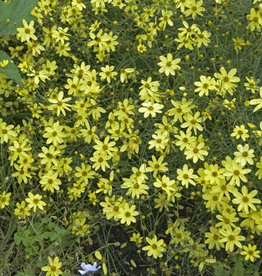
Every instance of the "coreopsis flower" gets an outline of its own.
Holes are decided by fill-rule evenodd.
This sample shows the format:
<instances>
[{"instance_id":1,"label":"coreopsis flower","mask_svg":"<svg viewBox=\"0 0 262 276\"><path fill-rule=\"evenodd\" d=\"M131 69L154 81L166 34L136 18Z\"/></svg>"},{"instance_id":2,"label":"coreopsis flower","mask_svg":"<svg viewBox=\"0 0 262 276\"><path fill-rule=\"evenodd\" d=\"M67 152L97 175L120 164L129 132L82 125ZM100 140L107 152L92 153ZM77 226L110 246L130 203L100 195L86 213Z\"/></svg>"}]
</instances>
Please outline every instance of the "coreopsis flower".
<instances>
[{"instance_id":1,"label":"coreopsis flower","mask_svg":"<svg viewBox=\"0 0 262 276\"><path fill-rule=\"evenodd\" d=\"M248 190L246 186L242 186L241 191L243 193L241 193L237 191L233 192L233 194L235 197L236 198L231 201L235 204L238 204L238 212L242 210L242 209L247 213L249 212L249 208L253 210L254 211L256 211L256 208L254 204L258 204L262 202L259 199L255 198L253 198L257 195L258 191L256 190L251 191L253 192L248 193Z\"/></svg>"},{"instance_id":2,"label":"coreopsis flower","mask_svg":"<svg viewBox=\"0 0 262 276\"><path fill-rule=\"evenodd\" d=\"M120 219L120 223L123 224L130 225L132 221L132 223L135 223L136 221L135 215L136 216L140 213L136 211L135 210L136 206L134 205L133 205L130 207L128 203L124 203L120 205L119 213L117 217L117 219Z\"/></svg>"},{"instance_id":3,"label":"coreopsis flower","mask_svg":"<svg viewBox=\"0 0 262 276\"><path fill-rule=\"evenodd\" d=\"M57 114L59 117L61 112L65 117L66 115L65 109L66 110L71 111L70 107L71 105L67 103L67 102L71 100L71 97L65 98L64 97L64 92L62 91L60 91L58 95L57 99L49 99L49 102L53 104L48 107L49 110L55 110Z\"/></svg>"},{"instance_id":4,"label":"coreopsis flower","mask_svg":"<svg viewBox=\"0 0 262 276\"><path fill-rule=\"evenodd\" d=\"M208 96L210 90L214 90L215 88L215 80L209 76L208 77L202 76L200 76L200 81L198 82L194 82L194 86L195 84L197 87L194 91L198 93L199 96L202 97L204 95Z\"/></svg>"},{"instance_id":5,"label":"coreopsis flower","mask_svg":"<svg viewBox=\"0 0 262 276\"><path fill-rule=\"evenodd\" d=\"M231 134L232 137L236 137L236 139L242 138L241 139L244 141L246 141L247 138L249 138L248 130L246 129L244 125L239 125L241 126L235 126L235 128L234 128L232 133Z\"/></svg>"},{"instance_id":6,"label":"coreopsis flower","mask_svg":"<svg viewBox=\"0 0 262 276\"><path fill-rule=\"evenodd\" d=\"M149 101L149 102L142 103L142 106L144 106L138 109L140 110L137 110L141 113L144 113L144 118L147 118L150 114L153 118L156 117L156 113L162 113L161 109L165 106L164 105L156 103L153 103Z\"/></svg>"},{"instance_id":7,"label":"coreopsis flower","mask_svg":"<svg viewBox=\"0 0 262 276\"><path fill-rule=\"evenodd\" d=\"M235 82L240 82L240 78L235 76L237 69L235 68L232 69L227 73L224 67L221 67L220 69L220 73L215 73L214 75L221 83L221 88L223 96L226 91L233 95L233 92L236 86Z\"/></svg>"},{"instance_id":8,"label":"coreopsis flower","mask_svg":"<svg viewBox=\"0 0 262 276\"><path fill-rule=\"evenodd\" d=\"M10 192L8 193L7 194L5 190L1 195L0 193L0 207L2 210L5 206L9 205L10 198L11 194Z\"/></svg>"},{"instance_id":9,"label":"coreopsis flower","mask_svg":"<svg viewBox=\"0 0 262 276\"><path fill-rule=\"evenodd\" d=\"M26 41L28 42L31 40L29 39L37 40L37 37L33 34L35 33L34 22L33 20L29 22L29 24L27 23L25 19L23 19L23 26L19 28L17 28L18 34L17 32L17 36L21 41L22 42Z\"/></svg>"},{"instance_id":10,"label":"coreopsis flower","mask_svg":"<svg viewBox=\"0 0 262 276\"><path fill-rule=\"evenodd\" d=\"M49 262L49 266L45 266L41 268L42 271L46 271L46 276L58 276L62 274L62 271L60 269L62 265L62 262L59 262L59 258L57 257L55 257L53 261L51 257L48 257Z\"/></svg>"},{"instance_id":11,"label":"coreopsis flower","mask_svg":"<svg viewBox=\"0 0 262 276\"><path fill-rule=\"evenodd\" d=\"M177 169L177 179L182 182L180 183L187 188L188 188L189 183L190 184L195 186L196 184L194 180L192 179L196 179L198 176L194 174L193 175L194 171L193 169L189 169L187 164L184 164L183 169Z\"/></svg>"},{"instance_id":12,"label":"coreopsis flower","mask_svg":"<svg viewBox=\"0 0 262 276\"><path fill-rule=\"evenodd\" d=\"M161 253L165 251L164 242L164 240L163 239L157 240L157 238L155 234L153 238L146 237L146 240L149 245L142 248L142 250L147 251L148 251L147 254L149 257L153 255L153 256L155 259L160 258L164 255Z\"/></svg>"},{"instance_id":13,"label":"coreopsis flower","mask_svg":"<svg viewBox=\"0 0 262 276\"><path fill-rule=\"evenodd\" d=\"M220 232L224 237L221 240L221 242L226 243L226 248L225 246L226 251L228 251L233 252L234 250L235 245L240 248L242 248L242 245L240 241L244 241L246 237L239 235L242 228L238 227L233 230L231 227L227 229L221 229Z\"/></svg>"},{"instance_id":14,"label":"coreopsis flower","mask_svg":"<svg viewBox=\"0 0 262 276\"><path fill-rule=\"evenodd\" d=\"M192 18L195 19L197 15L203 16L202 10L203 11L205 11L205 8L202 7L203 2L202 0L198 1L192 0L193 1L188 1L186 5L187 9L188 10L185 10L184 14L185 16L189 16L192 15Z\"/></svg>"},{"instance_id":15,"label":"coreopsis flower","mask_svg":"<svg viewBox=\"0 0 262 276\"><path fill-rule=\"evenodd\" d=\"M257 249L257 246L255 245L248 244L248 246L243 246L243 251L240 252L240 254L245 256L245 259L246 261L249 260L252 262L256 261L255 260L255 258L260 258L260 251L255 249Z\"/></svg>"},{"instance_id":16,"label":"coreopsis flower","mask_svg":"<svg viewBox=\"0 0 262 276\"><path fill-rule=\"evenodd\" d=\"M236 152L234 152L235 158L235 160L241 164L243 166L245 166L248 162L248 164L253 165L254 163L253 158L255 157L254 153L253 155L254 149L249 149L249 144L246 144L243 146L239 144L237 147L238 151Z\"/></svg>"},{"instance_id":17,"label":"coreopsis flower","mask_svg":"<svg viewBox=\"0 0 262 276\"><path fill-rule=\"evenodd\" d=\"M170 52L169 54L168 52L167 57L161 56L159 57L161 61L157 64L160 66L159 72L162 73L164 72L167 75L165 76L169 76L169 74L174 75L175 75L175 70L180 70L181 68L178 64L181 60L180 58L174 59L173 60L173 56Z\"/></svg>"},{"instance_id":18,"label":"coreopsis flower","mask_svg":"<svg viewBox=\"0 0 262 276\"><path fill-rule=\"evenodd\" d=\"M31 210L32 208L35 213L36 211L36 209L39 208L41 210L43 210L45 205L47 204L45 202L41 200L42 198L42 196L38 194L35 194L35 195L30 192L28 194L28 198L25 199L28 204L28 206Z\"/></svg>"},{"instance_id":19,"label":"coreopsis flower","mask_svg":"<svg viewBox=\"0 0 262 276\"><path fill-rule=\"evenodd\" d=\"M10 139L11 138L12 140L12 138L17 136L17 133L13 130L14 126L15 125L7 125L1 118L0 120L0 142L2 145L5 141L6 144Z\"/></svg>"}]
</instances>

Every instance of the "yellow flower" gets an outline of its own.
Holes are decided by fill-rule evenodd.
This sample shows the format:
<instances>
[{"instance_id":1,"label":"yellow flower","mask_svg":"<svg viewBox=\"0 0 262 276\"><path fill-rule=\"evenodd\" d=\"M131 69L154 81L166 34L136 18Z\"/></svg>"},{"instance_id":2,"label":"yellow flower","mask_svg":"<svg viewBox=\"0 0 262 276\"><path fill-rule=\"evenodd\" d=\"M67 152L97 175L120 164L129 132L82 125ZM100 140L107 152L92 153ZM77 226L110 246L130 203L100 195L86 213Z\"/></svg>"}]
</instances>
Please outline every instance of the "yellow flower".
<instances>
[{"instance_id":1,"label":"yellow flower","mask_svg":"<svg viewBox=\"0 0 262 276\"><path fill-rule=\"evenodd\" d=\"M203 161L204 161L205 158L203 157L208 155L208 151L206 149L204 142L199 142L197 141L187 146L184 153L186 155L186 159L193 159L193 163L197 163L197 162L199 159Z\"/></svg>"},{"instance_id":2,"label":"yellow flower","mask_svg":"<svg viewBox=\"0 0 262 276\"><path fill-rule=\"evenodd\" d=\"M120 80L122 83L127 82L127 80L131 78L133 75L134 77L135 69L133 68L122 68L120 71Z\"/></svg>"},{"instance_id":3,"label":"yellow flower","mask_svg":"<svg viewBox=\"0 0 262 276\"><path fill-rule=\"evenodd\" d=\"M244 125L239 125L241 126L235 126L235 128L234 128L232 133L231 134L232 137L236 137L236 139L242 138L241 139L244 141L246 141L247 138L249 138L248 131L245 127Z\"/></svg>"},{"instance_id":4,"label":"yellow flower","mask_svg":"<svg viewBox=\"0 0 262 276\"><path fill-rule=\"evenodd\" d=\"M14 127L14 125L8 125L0 119L0 143L3 144L4 142L7 143L11 137L12 140L12 138L17 136L17 133L11 129L15 128Z\"/></svg>"},{"instance_id":5,"label":"yellow flower","mask_svg":"<svg viewBox=\"0 0 262 276\"><path fill-rule=\"evenodd\" d=\"M26 202L24 201L22 201L20 205L20 203L16 203L17 208L15 208L14 213L19 219L24 219L29 216L30 216L30 209L27 205L26 207Z\"/></svg>"},{"instance_id":6,"label":"yellow flower","mask_svg":"<svg viewBox=\"0 0 262 276\"><path fill-rule=\"evenodd\" d=\"M130 207L128 203L124 203L120 205L119 213L117 217L117 219L120 219L120 223L123 224L130 225L132 221L134 223L136 222L135 215L136 217L139 213L136 211L135 210L136 206L134 205L133 205Z\"/></svg>"},{"instance_id":7,"label":"yellow flower","mask_svg":"<svg viewBox=\"0 0 262 276\"><path fill-rule=\"evenodd\" d=\"M3 60L0 62L0 65L4 70L9 63L9 60Z\"/></svg>"},{"instance_id":8,"label":"yellow flower","mask_svg":"<svg viewBox=\"0 0 262 276\"><path fill-rule=\"evenodd\" d=\"M148 251L147 254L149 257L153 255L153 256L155 259L160 258L164 255L161 253L165 251L165 247L163 247L164 243L164 241L163 239L157 240L157 238L155 234L154 237L152 239L148 237L146 237L146 240L149 245L142 248L142 250L147 251Z\"/></svg>"},{"instance_id":9,"label":"yellow flower","mask_svg":"<svg viewBox=\"0 0 262 276\"><path fill-rule=\"evenodd\" d=\"M176 191L175 182L175 180L171 180L168 176L164 175L163 174L162 178L157 178L155 182L153 184L155 187L162 188L163 191L165 191L169 199L172 193Z\"/></svg>"},{"instance_id":10,"label":"yellow flower","mask_svg":"<svg viewBox=\"0 0 262 276\"><path fill-rule=\"evenodd\" d=\"M59 122L58 120L57 122L50 126L48 126L45 128L45 132L43 135L44 138L47 138L46 144L50 144L52 143L55 147L64 142L64 139L62 138L66 137L66 135L63 131L63 126L60 125Z\"/></svg>"},{"instance_id":11,"label":"yellow flower","mask_svg":"<svg viewBox=\"0 0 262 276\"><path fill-rule=\"evenodd\" d=\"M130 241L135 242L137 244L138 244L142 243L142 239L143 239L140 234L141 233L133 233L131 239L130 237Z\"/></svg>"},{"instance_id":12,"label":"yellow flower","mask_svg":"<svg viewBox=\"0 0 262 276\"><path fill-rule=\"evenodd\" d=\"M72 105L65 103L71 100L71 97L66 98L62 98L64 97L64 92L62 91L60 91L58 95L57 99L49 99L49 103L50 102L54 105L49 106L48 109L51 110L56 110L57 114L57 116L60 116L60 111L65 117L66 115L65 109L70 111L70 106Z\"/></svg>"},{"instance_id":13,"label":"yellow flower","mask_svg":"<svg viewBox=\"0 0 262 276\"><path fill-rule=\"evenodd\" d=\"M165 106L164 105L156 103L153 103L149 101L149 102L142 103L142 106L144 106L138 109L140 110L137 110L141 113L144 113L144 118L147 118L150 114L153 118L156 117L156 113L162 113L161 109Z\"/></svg>"},{"instance_id":14,"label":"yellow flower","mask_svg":"<svg viewBox=\"0 0 262 276\"><path fill-rule=\"evenodd\" d=\"M42 176L40 182L41 186L45 192L47 190L52 192L53 194L54 190L57 190L58 192L59 188L60 190L59 185L61 185L61 180L56 177L58 177L58 173L51 170L49 170L48 173Z\"/></svg>"},{"instance_id":15,"label":"yellow flower","mask_svg":"<svg viewBox=\"0 0 262 276\"><path fill-rule=\"evenodd\" d=\"M162 73L164 72L167 75L165 76L169 76L169 74L174 75L175 75L175 70L179 70L182 68L177 64L182 60L179 58L173 60L173 57L171 53L169 53L168 52L167 57L161 56L159 57L161 61L161 62L158 63L159 68L160 66L159 72Z\"/></svg>"},{"instance_id":16,"label":"yellow flower","mask_svg":"<svg viewBox=\"0 0 262 276\"><path fill-rule=\"evenodd\" d=\"M246 186L242 186L241 190L242 194L237 191L236 190L233 194L235 197L236 198L231 201L235 204L238 204L238 212L242 210L243 208L246 213L249 213L249 208L250 208L254 211L256 211L256 208L253 203L257 204L262 202L258 199L254 198L258 192L257 190L253 190L252 192L248 193L248 190Z\"/></svg>"},{"instance_id":17,"label":"yellow flower","mask_svg":"<svg viewBox=\"0 0 262 276\"><path fill-rule=\"evenodd\" d=\"M169 169L165 166L169 163L165 162L163 164L164 156L160 156L157 160L155 156L152 156L152 161L148 161L149 167L147 168L147 172L152 172L153 170L153 177L156 177L159 171L160 172L165 173Z\"/></svg>"},{"instance_id":18,"label":"yellow flower","mask_svg":"<svg viewBox=\"0 0 262 276\"><path fill-rule=\"evenodd\" d=\"M228 229L220 229L220 233L224 236L221 240L221 242L226 243L226 245L225 250L228 251L232 252L234 251L234 247L235 245L240 248L242 248L242 244L239 242L245 240L245 237L240 235L239 234L241 230L241 228L239 227L235 228L233 231L231 227Z\"/></svg>"},{"instance_id":19,"label":"yellow flower","mask_svg":"<svg viewBox=\"0 0 262 276\"><path fill-rule=\"evenodd\" d=\"M28 42L31 40L29 39L37 40L37 37L34 35L35 31L34 27L34 22L33 20L29 22L29 24L27 23L25 19L23 19L23 27L17 28L18 34L17 32L17 37L20 38L21 42L27 41Z\"/></svg>"},{"instance_id":20,"label":"yellow flower","mask_svg":"<svg viewBox=\"0 0 262 276\"><path fill-rule=\"evenodd\" d=\"M262 18L259 11L257 11L253 8L251 8L250 12L251 13L246 16L247 18L250 22L247 27L248 28L252 31L256 30L256 28L259 32L260 31L262 24Z\"/></svg>"},{"instance_id":21,"label":"yellow flower","mask_svg":"<svg viewBox=\"0 0 262 276\"><path fill-rule=\"evenodd\" d=\"M238 54L238 50L239 50L243 49L240 47L245 45L245 41L241 38L234 38L231 40L233 40L235 48L236 53Z\"/></svg>"},{"instance_id":22,"label":"yellow flower","mask_svg":"<svg viewBox=\"0 0 262 276\"><path fill-rule=\"evenodd\" d=\"M247 182L247 178L246 178L245 174L247 174L252 170L243 168L245 166L243 166L239 163L236 162L236 160L232 160L229 156L225 157L227 158L221 162L224 167L225 167L223 175L230 179L231 178L229 185L235 185L240 186L240 180L244 182Z\"/></svg>"},{"instance_id":23,"label":"yellow flower","mask_svg":"<svg viewBox=\"0 0 262 276\"><path fill-rule=\"evenodd\" d=\"M202 97L204 95L208 96L210 90L214 90L215 88L215 80L209 76L208 77L202 76L200 76L200 82L194 82L194 86L195 85L199 88L197 88L193 91L197 92L200 97Z\"/></svg>"},{"instance_id":24,"label":"yellow flower","mask_svg":"<svg viewBox=\"0 0 262 276\"><path fill-rule=\"evenodd\" d=\"M249 260L252 262L256 261L255 260L255 258L260 258L260 254L259 256L260 251L258 250L256 250L256 245L247 244L249 245L247 246L243 246L243 250L240 254L245 256L245 259L246 261Z\"/></svg>"},{"instance_id":25,"label":"yellow flower","mask_svg":"<svg viewBox=\"0 0 262 276\"><path fill-rule=\"evenodd\" d=\"M4 207L9 205L10 198L11 194L10 192L8 193L7 194L5 190L1 195L0 193L0 208L3 209Z\"/></svg>"},{"instance_id":26,"label":"yellow flower","mask_svg":"<svg viewBox=\"0 0 262 276\"><path fill-rule=\"evenodd\" d=\"M202 131L203 131L203 128L201 124L199 123L203 122L203 119L201 115L200 117L200 113L198 110L193 116L190 114L185 115L184 118L185 122L180 126L183 128L187 128L187 131L191 131L189 130L193 129L195 135L197 134L197 130Z\"/></svg>"},{"instance_id":27,"label":"yellow flower","mask_svg":"<svg viewBox=\"0 0 262 276\"><path fill-rule=\"evenodd\" d=\"M249 144L246 144L243 146L239 144L237 147L238 151L236 152L234 152L236 162L240 163L243 167L244 166L248 163L248 164L253 165L254 163L253 158L255 157L254 153L253 155L254 149L249 149Z\"/></svg>"},{"instance_id":28,"label":"yellow flower","mask_svg":"<svg viewBox=\"0 0 262 276\"><path fill-rule=\"evenodd\" d=\"M223 180L225 178L223 174L223 170L218 167L218 164L212 165L214 164L208 165L206 162L205 165L205 180L210 182L210 184L215 184L219 185L222 179Z\"/></svg>"},{"instance_id":29,"label":"yellow flower","mask_svg":"<svg viewBox=\"0 0 262 276\"><path fill-rule=\"evenodd\" d=\"M41 195L37 194L35 195L30 192L28 194L28 198L25 199L27 203L28 201L28 206L31 210L33 207L34 212L36 212L36 209L39 208L41 210L45 209L42 207L46 205L47 204L43 201L41 201L42 197Z\"/></svg>"},{"instance_id":30,"label":"yellow flower","mask_svg":"<svg viewBox=\"0 0 262 276\"><path fill-rule=\"evenodd\" d=\"M49 256L48 258L49 262L49 266L45 266L41 268L42 271L46 271L46 276L58 276L62 274L62 271L60 269L62 265L62 262L59 262L59 258L57 257L53 258L55 259L53 261Z\"/></svg>"},{"instance_id":31,"label":"yellow flower","mask_svg":"<svg viewBox=\"0 0 262 276\"><path fill-rule=\"evenodd\" d=\"M222 91L222 95L224 95L224 91L226 91L233 95L233 92L236 86L235 82L239 82L240 80L240 78L235 76L237 69L235 68L232 69L227 73L224 67L221 67L220 69L220 73L215 73L214 76L221 82L222 88L221 86Z\"/></svg>"},{"instance_id":32,"label":"yellow flower","mask_svg":"<svg viewBox=\"0 0 262 276\"><path fill-rule=\"evenodd\" d=\"M118 73L114 71L114 66L112 66L106 65L105 67L101 67L101 71L103 71L99 73L100 76L102 81L106 80L109 83L111 83L111 79L115 80L115 77Z\"/></svg>"},{"instance_id":33,"label":"yellow flower","mask_svg":"<svg viewBox=\"0 0 262 276\"><path fill-rule=\"evenodd\" d=\"M147 190L150 188L142 182L144 181L139 181L133 177L134 178L130 177L131 178L123 178L124 182L121 186L121 188L128 188L126 195L131 195L132 198L136 198L135 197L138 199L142 194L148 194Z\"/></svg>"},{"instance_id":34,"label":"yellow flower","mask_svg":"<svg viewBox=\"0 0 262 276\"><path fill-rule=\"evenodd\" d=\"M196 184L194 180L192 180L198 178L198 176L192 173L194 172L193 169L189 169L187 164L184 164L183 169L184 170L178 169L177 170L177 179L182 182L180 183L187 188L189 183L195 186Z\"/></svg>"},{"instance_id":35,"label":"yellow flower","mask_svg":"<svg viewBox=\"0 0 262 276\"><path fill-rule=\"evenodd\" d=\"M202 0L198 1L193 0L191 1L186 2L186 7L188 8L184 13L185 16L189 16L192 15L192 18L195 19L197 15L203 16L202 11L205 11L205 8L202 7L203 2Z\"/></svg>"},{"instance_id":36,"label":"yellow flower","mask_svg":"<svg viewBox=\"0 0 262 276\"><path fill-rule=\"evenodd\" d=\"M91 161L94 162L93 166L91 167L95 169L95 171L96 171L101 168L103 172L104 171L105 171L107 166L107 168L111 168L110 167L107 161L111 159L111 156L104 154L106 153L94 152L93 157L90 158Z\"/></svg>"},{"instance_id":37,"label":"yellow flower","mask_svg":"<svg viewBox=\"0 0 262 276\"><path fill-rule=\"evenodd\" d=\"M158 151L164 150L167 145L168 141L167 135L164 131L164 133L160 133L158 132L157 134L153 134L152 136L153 140L151 140L147 143L149 143L149 149L151 149L155 147L155 150Z\"/></svg>"},{"instance_id":38,"label":"yellow flower","mask_svg":"<svg viewBox=\"0 0 262 276\"><path fill-rule=\"evenodd\" d=\"M146 52L144 51L148 51L147 50L146 46L140 43L137 47L137 51L141 53Z\"/></svg>"},{"instance_id":39,"label":"yellow flower","mask_svg":"<svg viewBox=\"0 0 262 276\"><path fill-rule=\"evenodd\" d=\"M205 244L208 244L208 248L211 249L215 246L217 250L220 250L220 247L224 248L224 244L221 241L222 236L219 231L219 229L213 226L210 227L210 232L206 232L205 234L206 240L205 239Z\"/></svg>"}]
</instances>

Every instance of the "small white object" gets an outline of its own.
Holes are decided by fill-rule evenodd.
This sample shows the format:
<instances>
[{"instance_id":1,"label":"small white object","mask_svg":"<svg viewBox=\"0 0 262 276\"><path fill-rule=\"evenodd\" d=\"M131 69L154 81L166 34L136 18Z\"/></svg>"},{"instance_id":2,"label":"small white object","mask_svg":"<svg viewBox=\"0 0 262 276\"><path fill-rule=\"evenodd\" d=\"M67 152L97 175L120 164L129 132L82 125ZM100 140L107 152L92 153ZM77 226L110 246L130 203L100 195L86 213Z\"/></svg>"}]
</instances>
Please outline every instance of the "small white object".
<instances>
[{"instance_id":1,"label":"small white object","mask_svg":"<svg viewBox=\"0 0 262 276\"><path fill-rule=\"evenodd\" d=\"M84 275L89 272L95 272L101 268L101 266L97 267L97 262L93 262L95 263L92 265L91 264L81 263L81 268L84 270L78 270L78 272L82 275Z\"/></svg>"}]
</instances>

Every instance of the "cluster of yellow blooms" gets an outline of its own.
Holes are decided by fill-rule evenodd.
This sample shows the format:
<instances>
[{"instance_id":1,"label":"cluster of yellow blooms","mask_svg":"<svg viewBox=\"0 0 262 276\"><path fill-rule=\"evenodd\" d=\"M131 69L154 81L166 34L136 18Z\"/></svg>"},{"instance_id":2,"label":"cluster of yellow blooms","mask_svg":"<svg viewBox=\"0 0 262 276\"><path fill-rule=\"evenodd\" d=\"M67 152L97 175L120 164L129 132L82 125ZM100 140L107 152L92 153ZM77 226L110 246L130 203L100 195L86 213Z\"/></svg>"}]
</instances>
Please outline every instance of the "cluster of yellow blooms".
<instances>
[{"instance_id":1,"label":"cluster of yellow blooms","mask_svg":"<svg viewBox=\"0 0 262 276\"><path fill-rule=\"evenodd\" d=\"M176 267L169 261L184 254L201 273L206 266L223 260L233 252L253 262L260 257L259 241L262 231L261 189L258 182L262 179L262 123L261 119L262 91L258 78L248 74L242 62L237 60L249 44L246 36L230 39L235 61L233 66L217 55L223 36L210 20L201 20L209 11L220 20L226 20L225 13L230 1L216 0L209 6L201 0L153 0L148 4L132 0L72 0L68 1L48 0L39 0L31 13L37 20L28 22L24 19L15 36L0 39L0 43L6 50L23 75L23 86L17 86L4 73L0 73L1 116L0 121L0 143L6 165L10 167L9 173L1 186L0 208L15 215L18 223L28 223L55 212L61 217L59 223L64 226L70 225L70 231L80 242L89 239L90 246L105 248L94 236L107 224L118 228L136 247L136 251L150 268L151 258L165 260L162 269L168 276ZM246 22L235 22L237 27L244 23L246 32L261 36L262 18L262 3L255 0L245 18ZM62 264L57 256L52 259L49 255L49 265L41 268L50 276L62 275ZM104 274L108 274L109 257L95 250L94 258L101 262ZM1 70L8 68L8 61L4 60L0 62ZM222 250L224 258L215 253ZM131 259L132 270L137 264ZM161 264L155 270L160 274Z\"/></svg>"}]
</instances>

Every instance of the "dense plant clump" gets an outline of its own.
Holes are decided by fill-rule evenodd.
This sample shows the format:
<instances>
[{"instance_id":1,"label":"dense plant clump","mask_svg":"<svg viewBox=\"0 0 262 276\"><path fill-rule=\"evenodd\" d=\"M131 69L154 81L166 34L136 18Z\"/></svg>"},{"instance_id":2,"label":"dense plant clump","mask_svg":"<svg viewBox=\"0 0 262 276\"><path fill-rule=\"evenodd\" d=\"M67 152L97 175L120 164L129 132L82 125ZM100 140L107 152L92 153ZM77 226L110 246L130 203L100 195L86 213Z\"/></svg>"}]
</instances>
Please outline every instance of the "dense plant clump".
<instances>
[{"instance_id":1,"label":"dense plant clump","mask_svg":"<svg viewBox=\"0 0 262 276\"><path fill-rule=\"evenodd\" d=\"M0 46L0 144L1 148L0 221L0 275L77 275L91 273L98 275L242 275L256 275L261 271L262 197L262 113L261 56L262 1L205 0L38 0L30 15L9 15L2 16L7 32L1 29ZM9 8L16 5L15 0L1 2L1 9Z\"/></svg>"}]
</instances>

